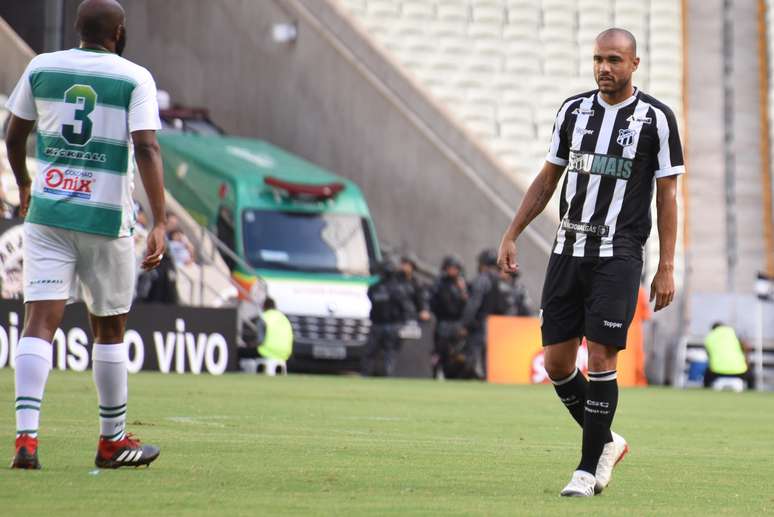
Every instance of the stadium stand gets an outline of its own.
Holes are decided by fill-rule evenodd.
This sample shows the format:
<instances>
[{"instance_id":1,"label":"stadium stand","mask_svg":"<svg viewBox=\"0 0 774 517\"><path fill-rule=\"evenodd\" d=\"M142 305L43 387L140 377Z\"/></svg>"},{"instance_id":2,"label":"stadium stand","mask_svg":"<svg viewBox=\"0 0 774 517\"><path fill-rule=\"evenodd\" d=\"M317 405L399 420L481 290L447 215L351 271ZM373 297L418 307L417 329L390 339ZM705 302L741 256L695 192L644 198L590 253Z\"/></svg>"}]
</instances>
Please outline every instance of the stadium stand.
<instances>
[{"instance_id":1,"label":"stadium stand","mask_svg":"<svg viewBox=\"0 0 774 517\"><path fill-rule=\"evenodd\" d=\"M629 29L637 37L642 64L635 76L636 84L673 107L678 119L682 120L682 46L681 3L667 0L337 0L385 50L387 50L439 102L451 111L454 117L497 156L518 183L525 185L542 162L553 125L553 119L561 99L573 93L594 88L591 55L594 38L602 30L614 25ZM650 67L651 60L659 65Z\"/></svg>"}]
</instances>

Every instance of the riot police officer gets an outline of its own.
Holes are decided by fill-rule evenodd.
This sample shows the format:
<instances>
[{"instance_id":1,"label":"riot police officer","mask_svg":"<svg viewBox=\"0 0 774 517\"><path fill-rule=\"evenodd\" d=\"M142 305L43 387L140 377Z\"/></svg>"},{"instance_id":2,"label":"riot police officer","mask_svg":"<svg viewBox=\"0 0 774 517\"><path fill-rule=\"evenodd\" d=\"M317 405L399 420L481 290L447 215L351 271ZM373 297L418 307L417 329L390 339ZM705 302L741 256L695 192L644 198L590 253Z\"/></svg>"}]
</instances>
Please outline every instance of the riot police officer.
<instances>
[{"instance_id":1,"label":"riot police officer","mask_svg":"<svg viewBox=\"0 0 774 517\"><path fill-rule=\"evenodd\" d=\"M439 378L451 378L460 377L465 367L465 358L464 351L465 341L461 331L462 327L461 320L468 297L467 288L464 278L462 261L455 255L448 255L443 259L439 276L432 289L431 294L430 306L436 318L433 359L434 377Z\"/></svg>"},{"instance_id":2,"label":"riot police officer","mask_svg":"<svg viewBox=\"0 0 774 517\"><path fill-rule=\"evenodd\" d=\"M401 257L401 277L406 284L416 312L420 321L429 321L431 316L429 308L428 291L426 287L415 273L417 268L416 264L417 260L413 254L406 254Z\"/></svg>"},{"instance_id":3,"label":"riot police officer","mask_svg":"<svg viewBox=\"0 0 774 517\"><path fill-rule=\"evenodd\" d=\"M463 312L462 321L464 327L463 332L467 334L467 352L473 368L474 376L480 379L484 379L486 375L486 321L489 316L495 314L503 314L505 305L499 284L500 280L499 271L497 264L497 252L493 249L485 249L478 256L478 274L470 286L469 297Z\"/></svg>"},{"instance_id":4,"label":"riot police officer","mask_svg":"<svg viewBox=\"0 0 774 517\"><path fill-rule=\"evenodd\" d=\"M501 270L498 285L500 292L500 296L503 303L502 314L514 316L528 316L533 314L533 305L526 288L519 280L520 275L518 271L515 273L506 272Z\"/></svg>"},{"instance_id":5,"label":"riot police officer","mask_svg":"<svg viewBox=\"0 0 774 517\"><path fill-rule=\"evenodd\" d=\"M413 303L409 291L399 275L400 271L399 265L395 259L387 258L381 263L379 280L368 289L368 296L372 305L370 313L371 324L368 341L361 365L361 371L364 376L373 375L391 376L394 372L396 354L400 345L400 329L408 321L416 319Z\"/></svg>"}]
</instances>

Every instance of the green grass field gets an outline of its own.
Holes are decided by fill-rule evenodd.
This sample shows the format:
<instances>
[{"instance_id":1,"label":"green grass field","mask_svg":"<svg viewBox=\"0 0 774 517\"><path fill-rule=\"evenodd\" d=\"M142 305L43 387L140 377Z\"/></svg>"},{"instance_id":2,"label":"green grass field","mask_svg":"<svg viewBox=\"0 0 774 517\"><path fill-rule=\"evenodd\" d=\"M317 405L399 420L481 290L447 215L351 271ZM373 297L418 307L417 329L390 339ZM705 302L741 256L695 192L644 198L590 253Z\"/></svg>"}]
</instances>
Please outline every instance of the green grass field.
<instances>
[{"instance_id":1,"label":"green grass field","mask_svg":"<svg viewBox=\"0 0 774 517\"><path fill-rule=\"evenodd\" d=\"M758 515L774 511L774 394L736 394L651 388L622 390L615 428L631 442L632 453L620 464L606 493L588 500L566 499L557 496L578 461L579 430L548 387L498 386L474 383L294 376L281 378L235 375L221 377L142 374L130 377L129 430L162 448L161 458L148 469L96 471L93 464L97 432L96 397L89 374L52 372L43 406L41 426L41 472L0 470L0 515L178 514L195 515L578 515ZM14 432L12 370L0 369L0 441L10 462Z\"/></svg>"}]
</instances>

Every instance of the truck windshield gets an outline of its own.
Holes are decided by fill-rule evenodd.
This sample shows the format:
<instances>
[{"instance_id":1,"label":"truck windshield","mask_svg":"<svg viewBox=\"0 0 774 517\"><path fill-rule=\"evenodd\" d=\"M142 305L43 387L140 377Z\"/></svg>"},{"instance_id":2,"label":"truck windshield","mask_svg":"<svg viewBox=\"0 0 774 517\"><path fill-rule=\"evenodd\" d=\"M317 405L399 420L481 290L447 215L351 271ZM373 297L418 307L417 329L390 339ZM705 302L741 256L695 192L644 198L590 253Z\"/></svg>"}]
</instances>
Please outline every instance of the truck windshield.
<instances>
[{"instance_id":1,"label":"truck windshield","mask_svg":"<svg viewBox=\"0 0 774 517\"><path fill-rule=\"evenodd\" d=\"M244 210L243 216L244 247L248 263L258 269L278 269L298 271L335 273L365 276L370 275L370 264L374 257L373 246L367 220L357 215L268 211L264 210Z\"/></svg>"}]
</instances>

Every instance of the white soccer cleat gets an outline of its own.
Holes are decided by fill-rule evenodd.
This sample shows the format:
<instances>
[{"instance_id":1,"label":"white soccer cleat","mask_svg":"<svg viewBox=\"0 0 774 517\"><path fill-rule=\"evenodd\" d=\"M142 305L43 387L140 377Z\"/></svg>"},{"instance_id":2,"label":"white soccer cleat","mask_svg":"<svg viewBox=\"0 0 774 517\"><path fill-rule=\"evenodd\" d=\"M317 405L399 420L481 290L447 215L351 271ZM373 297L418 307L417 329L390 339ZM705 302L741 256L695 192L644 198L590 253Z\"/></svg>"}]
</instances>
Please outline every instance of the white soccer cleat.
<instances>
[{"instance_id":1,"label":"white soccer cleat","mask_svg":"<svg viewBox=\"0 0 774 517\"><path fill-rule=\"evenodd\" d=\"M620 462L629 451L628 445L625 439L614 432L612 432L613 441L607 443L604 447L601 455L599 459L595 474L596 480L594 491L597 494L601 493L608 485L611 479L614 467Z\"/></svg>"},{"instance_id":2,"label":"white soccer cleat","mask_svg":"<svg viewBox=\"0 0 774 517\"><path fill-rule=\"evenodd\" d=\"M596 481L595 476L585 471L576 470L573 474L571 480L561 492L559 495L569 497L591 497L595 494L594 490Z\"/></svg>"}]
</instances>

